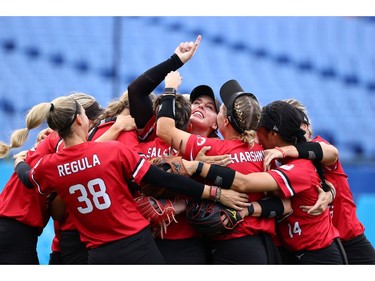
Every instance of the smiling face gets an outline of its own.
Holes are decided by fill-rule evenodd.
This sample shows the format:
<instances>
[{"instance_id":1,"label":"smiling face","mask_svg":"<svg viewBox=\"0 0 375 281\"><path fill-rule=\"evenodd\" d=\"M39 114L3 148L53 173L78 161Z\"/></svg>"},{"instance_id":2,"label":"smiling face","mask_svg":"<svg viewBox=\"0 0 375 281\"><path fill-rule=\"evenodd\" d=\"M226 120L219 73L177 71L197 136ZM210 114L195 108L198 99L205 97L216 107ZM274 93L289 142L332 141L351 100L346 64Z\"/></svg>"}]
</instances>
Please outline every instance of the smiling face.
<instances>
[{"instance_id":1,"label":"smiling face","mask_svg":"<svg viewBox=\"0 0 375 281\"><path fill-rule=\"evenodd\" d=\"M208 96L203 95L194 100L191 106L192 110L192 115L191 113L190 121L192 125L192 129L191 133L195 134L199 134L203 136L207 136L214 130L216 130L217 126L217 115L214 101ZM202 131L207 132L203 135Z\"/></svg>"}]
</instances>

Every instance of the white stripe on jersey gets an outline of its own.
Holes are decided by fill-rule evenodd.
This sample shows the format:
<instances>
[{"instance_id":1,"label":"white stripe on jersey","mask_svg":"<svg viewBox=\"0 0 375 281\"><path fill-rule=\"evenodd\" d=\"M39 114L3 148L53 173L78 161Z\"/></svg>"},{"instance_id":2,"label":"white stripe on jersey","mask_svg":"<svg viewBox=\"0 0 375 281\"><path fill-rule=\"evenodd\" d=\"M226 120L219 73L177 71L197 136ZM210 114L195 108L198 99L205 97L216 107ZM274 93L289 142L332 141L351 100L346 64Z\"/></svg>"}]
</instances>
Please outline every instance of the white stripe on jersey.
<instances>
[{"instance_id":1,"label":"white stripe on jersey","mask_svg":"<svg viewBox=\"0 0 375 281\"><path fill-rule=\"evenodd\" d=\"M285 185L289 191L291 195L292 196L296 195L295 194L287 179L287 177L280 171L275 169L272 171L274 171L279 174L283 181Z\"/></svg>"},{"instance_id":2,"label":"white stripe on jersey","mask_svg":"<svg viewBox=\"0 0 375 281\"><path fill-rule=\"evenodd\" d=\"M137 178L136 177L139 171L142 167L145 162L145 159L141 158L141 159L138 163L136 168L133 174L133 178Z\"/></svg>"},{"instance_id":3,"label":"white stripe on jersey","mask_svg":"<svg viewBox=\"0 0 375 281\"><path fill-rule=\"evenodd\" d=\"M35 166L31 169L31 176L32 180L35 184L37 187L40 194L45 195L45 193L41 190L40 186L36 180L35 180L34 176L34 172L35 168L37 168L43 158L39 159Z\"/></svg>"}]
</instances>

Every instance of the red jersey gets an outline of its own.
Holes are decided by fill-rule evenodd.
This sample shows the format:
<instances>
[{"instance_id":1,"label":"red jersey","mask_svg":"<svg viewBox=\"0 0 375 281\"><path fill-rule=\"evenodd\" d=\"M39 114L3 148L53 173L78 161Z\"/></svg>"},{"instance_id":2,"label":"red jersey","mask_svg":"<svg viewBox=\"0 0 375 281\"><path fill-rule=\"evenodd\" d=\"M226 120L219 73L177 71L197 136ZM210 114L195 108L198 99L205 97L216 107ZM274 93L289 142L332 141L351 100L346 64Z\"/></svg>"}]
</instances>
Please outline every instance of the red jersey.
<instances>
[{"instance_id":1,"label":"red jersey","mask_svg":"<svg viewBox=\"0 0 375 281\"><path fill-rule=\"evenodd\" d=\"M229 154L231 155L232 163L227 166L234 170L246 174L263 171L263 161L264 157L262 145L255 143L252 148L246 143L239 140L223 140L203 137L195 135L191 135L187 143L184 158L191 160L195 159L199 151L205 146L211 146L211 150L207 151L206 155L218 155ZM250 216L246 216L243 222L236 227L233 231L225 235L216 236L215 239L231 239L241 237L248 235L255 235L259 232L264 232L275 236L275 223L274 218L259 218ZM248 195L249 201L256 201L265 197L264 192L259 192L257 193L249 193Z\"/></svg>"},{"instance_id":2,"label":"red jersey","mask_svg":"<svg viewBox=\"0 0 375 281\"><path fill-rule=\"evenodd\" d=\"M345 173L339 160L334 165L330 166L324 166L324 171L326 179L333 184L336 190L336 196L333 203L330 205L333 224L338 230L340 234L340 238L345 241L349 240L361 234L363 234L365 229L363 225L359 220L356 213L356 206L354 202L352 193L349 186L348 177ZM316 136L313 141L316 142L322 142L329 143L319 136Z\"/></svg>"},{"instance_id":3,"label":"red jersey","mask_svg":"<svg viewBox=\"0 0 375 281\"><path fill-rule=\"evenodd\" d=\"M177 240L182 239L188 239L194 237L200 236L192 227L188 222L184 212L177 215L175 218L178 223L173 222L168 226L166 234L163 235L163 239ZM155 157L159 157L165 154L171 154L175 155L176 151L171 152L171 147L167 144L160 138L156 137L154 140L146 142L141 142L139 145L139 153L143 158L147 159L151 159ZM180 195L181 198L187 198L183 195Z\"/></svg>"},{"instance_id":4,"label":"red jersey","mask_svg":"<svg viewBox=\"0 0 375 281\"><path fill-rule=\"evenodd\" d=\"M299 206L304 205L313 206L318 198L318 193L315 186L320 185L321 181L311 160L302 159L295 159L285 158L286 163L268 172L276 181L282 193L285 198L291 198L291 203L293 210L292 214L277 224L279 237L284 247L290 251L309 250L315 250L324 248L330 245L335 238L339 236L338 230L333 226L328 207L322 215L316 216L310 215L300 209Z\"/></svg>"},{"instance_id":5,"label":"red jersey","mask_svg":"<svg viewBox=\"0 0 375 281\"><path fill-rule=\"evenodd\" d=\"M19 179L16 173L13 173L0 195L0 217L5 217L12 218L26 225L39 228L39 235L41 234L50 217L47 207L47 196L42 195L35 189L30 189L24 186L22 182ZM57 134L51 134L43 140L35 147L29 150L26 157L25 162L31 166L34 166L41 157L54 151L59 138Z\"/></svg>"},{"instance_id":6,"label":"red jersey","mask_svg":"<svg viewBox=\"0 0 375 281\"><path fill-rule=\"evenodd\" d=\"M134 235L149 225L148 221L139 212L125 180L134 180L139 183L150 167L150 164L124 145L116 141L108 142L87 142L66 148L56 153L44 157L31 169L30 179L41 193L49 192L55 189L65 202L77 229L80 233L82 242L89 248L94 248L106 243Z\"/></svg>"},{"instance_id":7,"label":"red jersey","mask_svg":"<svg viewBox=\"0 0 375 281\"><path fill-rule=\"evenodd\" d=\"M131 131L124 132L126 131L121 132L116 139L118 141L122 143L130 149L134 151L138 151L138 146L139 142L137 134L135 130ZM92 136L91 141L95 141L96 140L106 132L115 122L114 121L110 121L101 124L97 127L95 132Z\"/></svg>"},{"instance_id":8,"label":"red jersey","mask_svg":"<svg viewBox=\"0 0 375 281\"><path fill-rule=\"evenodd\" d=\"M64 145L63 139L59 136L57 132L53 132L37 145L36 149L38 153L40 158L46 155L55 153L63 149ZM60 251L59 240L61 231L72 230L77 230L70 218L69 217L67 209L66 212L64 220L59 222L54 221L54 229L55 235L52 242L52 251Z\"/></svg>"},{"instance_id":9,"label":"red jersey","mask_svg":"<svg viewBox=\"0 0 375 281\"><path fill-rule=\"evenodd\" d=\"M151 141L139 143L139 151L138 151L141 156L146 159L151 159L157 157L161 157L165 155L176 155L177 151L173 149L161 139L158 137Z\"/></svg>"},{"instance_id":10,"label":"red jersey","mask_svg":"<svg viewBox=\"0 0 375 281\"><path fill-rule=\"evenodd\" d=\"M138 137L140 142L146 142L154 140L157 136L156 135L156 115L154 114L150 119L140 133L139 131L138 133Z\"/></svg>"}]
</instances>

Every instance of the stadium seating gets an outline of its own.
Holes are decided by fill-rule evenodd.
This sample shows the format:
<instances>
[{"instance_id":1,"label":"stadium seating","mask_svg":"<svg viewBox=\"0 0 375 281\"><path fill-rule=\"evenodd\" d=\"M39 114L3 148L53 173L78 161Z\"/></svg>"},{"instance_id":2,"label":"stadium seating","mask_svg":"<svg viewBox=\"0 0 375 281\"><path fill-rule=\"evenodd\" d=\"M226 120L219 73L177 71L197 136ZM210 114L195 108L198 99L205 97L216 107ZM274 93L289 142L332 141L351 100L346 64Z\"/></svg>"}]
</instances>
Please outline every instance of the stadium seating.
<instances>
[{"instance_id":1,"label":"stadium seating","mask_svg":"<svg viewBox=\"0 0 375 281\"><path fill-rule=\"evenodd\" d=\"M314 130L331 136L345 160L364 158L374 159L375 152L370 140L375 137L375 130L370 128L375 114L375 87L372 43L375 36L375 26L372 21L351 17L267 17L4 17L0 18L0 56L3 66L0 70L0 111L13 119L11 124L7 123L0 134L0 139L6 140L14 126L23 126L23 116L30 106L73 91L81 91L94 95L104 106L113 98L120 94L133 79L145 70L171 55L176 45L181 41L194 40L197 34L203 34L203 40L194 60L180 70L185 78L180 92L187 93L198 84L210 84L217 94L221 84L227 80L234 78L241 82L244 88L256 94L263 105L273 100L293 97L302 101L307 107L314 124ZM15 103L12 98L19 97L14 112L9 112L6 104ZM355 136L358 129L367 133L359 139ZM162 92L162 84L156 91Z\"/></svg>"}]
</instances>

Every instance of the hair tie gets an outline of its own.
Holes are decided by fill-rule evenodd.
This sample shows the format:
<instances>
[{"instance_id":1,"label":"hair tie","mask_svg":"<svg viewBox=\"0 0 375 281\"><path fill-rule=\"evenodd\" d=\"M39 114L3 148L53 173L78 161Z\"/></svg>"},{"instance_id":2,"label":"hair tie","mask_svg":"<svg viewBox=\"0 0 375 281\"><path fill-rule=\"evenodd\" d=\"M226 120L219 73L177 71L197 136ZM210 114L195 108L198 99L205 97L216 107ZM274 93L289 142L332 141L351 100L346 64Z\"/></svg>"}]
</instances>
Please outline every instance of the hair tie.
<instances>
[{"instance_id":1,"label":"hair tie","mask_svg":"<svg viewBox=\"0 0 375 281\"><path fill-rule=\"evenodd\" d=\"M54 104L52 103L50 103L51 107L50 106L50 111L53 111L54 109Z\"/></svg>"}]
</instances>

